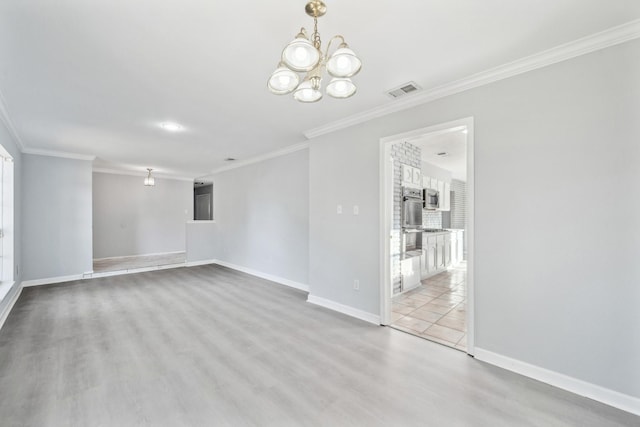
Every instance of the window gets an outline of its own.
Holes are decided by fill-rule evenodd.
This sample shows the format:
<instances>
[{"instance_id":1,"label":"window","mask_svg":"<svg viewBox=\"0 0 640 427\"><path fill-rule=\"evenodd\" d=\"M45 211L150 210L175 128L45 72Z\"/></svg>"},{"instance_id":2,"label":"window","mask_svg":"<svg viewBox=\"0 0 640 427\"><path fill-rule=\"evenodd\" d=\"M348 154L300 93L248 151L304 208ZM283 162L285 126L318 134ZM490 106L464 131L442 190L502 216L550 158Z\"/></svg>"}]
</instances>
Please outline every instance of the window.
<instances>
[{"instance_id":1,"label":"window","mask_svg":"<svg viewBox=\"0 0 640 427\"><path fill-rule=\"evenodd\" d=\"M14 168L13 159L4 148L0 145L0 301L9 292L14 281L14 273L13 269L14 255Z\"/></svg>"}]
</instances>

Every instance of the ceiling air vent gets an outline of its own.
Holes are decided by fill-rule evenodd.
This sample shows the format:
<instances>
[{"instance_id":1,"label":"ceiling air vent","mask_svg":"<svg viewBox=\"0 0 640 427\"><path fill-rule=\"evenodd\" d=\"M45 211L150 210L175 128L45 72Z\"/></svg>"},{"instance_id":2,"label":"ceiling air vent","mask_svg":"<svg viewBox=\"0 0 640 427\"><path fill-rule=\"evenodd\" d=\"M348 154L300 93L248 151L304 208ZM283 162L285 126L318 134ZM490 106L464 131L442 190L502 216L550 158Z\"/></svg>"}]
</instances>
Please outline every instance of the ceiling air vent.
<instances>
[{"instance_id":1,"label":"ceiling air vent","mask_svg":"<svg viewBox=\"0 0 640 427\"><path fill-rule=\"evenodd\" d=\"M421 88L414 82L409 82L404 84L397 88L391 90L386 93L393 98L398 98L405 95L419 90Z\"/></svg>"}]
</instances>

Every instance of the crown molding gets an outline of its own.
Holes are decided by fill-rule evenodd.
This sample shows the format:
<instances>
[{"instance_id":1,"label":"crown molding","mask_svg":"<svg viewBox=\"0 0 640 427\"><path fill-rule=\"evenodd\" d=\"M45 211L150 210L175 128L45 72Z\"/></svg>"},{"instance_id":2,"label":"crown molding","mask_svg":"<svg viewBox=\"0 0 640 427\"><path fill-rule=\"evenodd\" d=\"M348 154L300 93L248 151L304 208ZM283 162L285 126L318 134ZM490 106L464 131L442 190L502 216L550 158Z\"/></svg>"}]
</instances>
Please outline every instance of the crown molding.
<instances>
[{"instance_id":1,"label":"crown molding","mask_svg":"<svg viewBox=\"0 0 640 427\"><path fill-rule=\"evenodd\" d=\"M97 173L102 173L109 174L130 176L141 177L146 177L148 174L148 172L138 171L129 171L113 169L103 168L93 168L92 172ZM186 181L193 182L195 178L193 177L178 176L174 176L163 174L159 174L153 171L153 177L162 179L166 179L182 181Z\"/></svg>"},{"instance_id":2,"label":"crown molding","mask_svg":"<svg viewBox=\"0 0 640 427\"><path fill-rule=\"evenodd\" d=\"M261 162L270 159L293 153L302 150L309 148L309 142L305 142L297 143L278 150L244 160L236 162L230 165L215 169L211 171L210 175L242 167L252 164ZM208 175L201 177L203 178L207 177Z\"/></svg>"},{"instance_id":3,"label":"crown molding","mask_svg":"<svg viewBox=\"0 0 640 427\"><path fill-rule=\"evenodd\" d=\"M4 97L0 91L0 119L4 124L14 141L19 151L23 152L25 146L15 128L7 110L5 100L4 102Z\"/></svg>"},{"instance_id":4,"label":"crown molding","mask_svg":"<svg viewBox=\"0 0 640 427\"><path fill-rule=\"evenodd\" d=\"M396 100L384 105L308 130L303 133L306 138L310 139L356 125L373 119L404 110L461 92L531 71L599 50L629 41L640 37L640 18L626 23L552 48L455 81Z\"/></svg>"},{"instance_id":5,"label":"crown molding","mask_svg":"<svg viewBox=\"0 0 640 427\"><path fill-rule=\"evenodd\" d=\"M53 150L40 149L28 148L24 147L21 151L25 154L37 155L55 157L65 158L70 159L91 161L95 160L96 156L90 155L86 155L75 153L65 152Z\"/></svg>"}]
</instances>

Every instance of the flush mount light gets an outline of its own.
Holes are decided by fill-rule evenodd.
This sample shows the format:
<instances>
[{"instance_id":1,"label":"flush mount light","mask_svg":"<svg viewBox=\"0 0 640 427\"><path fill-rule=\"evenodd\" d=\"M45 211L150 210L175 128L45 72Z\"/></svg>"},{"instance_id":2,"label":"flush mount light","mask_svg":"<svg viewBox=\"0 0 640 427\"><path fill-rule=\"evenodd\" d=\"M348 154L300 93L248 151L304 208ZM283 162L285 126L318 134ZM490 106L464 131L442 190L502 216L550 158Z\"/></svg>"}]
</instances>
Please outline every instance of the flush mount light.
<instances>
[{"instance_id":1,"label":"flush mount light","mask_svg":"<svg viewBox=\"0 0 640 427\"><path fill-rule=\"evenodd\" d=\"M183 126L177 123L173 122L162 122L161 124L160 122L160 127L165 130L171 132L178 132L182 130L183 130Z\"/></svg>"},{"instance_id":2,"label":"flush mount light","mask_svg":"<svg viewBox=\"0 0 640 427\"><path fill-rule=\"evenodd\" d=\"M356 92L356 87L350 79L360 71L362 64L360 60L346 43L343 36L338 35L331 38L323 54L321 47L321 41L317 26L317 20L326 13L326 6L321 0L310 0L305 7L306 13L314 19L314 30L310 39L307 35L306 29L302 28L295 38L283 50L280 63L269 79L267 86L272 93L281 95L293 92L293 97L300 102L309 103L319 101L322 97L321 87L322 75L325 69L333 78L326 89L326 94L336 98L348 98ZM329 56L331 44L335 39L340 41L338 48ZM306 77L302 78L296 73L306 73Z\"/></svg>"},{"instance_id":3,"label":"flush mount light","mask_svg":"<svg viewBox=\"0 0 640 427\"><path fill-rule=\"evenodd\" d=\"M152 168L147 168L148 172L147 178L146 176L144 180L144 185L147 186L153 186L155 185L155 181L154 177L151 176Z\"/></svg>"}]
</instances>

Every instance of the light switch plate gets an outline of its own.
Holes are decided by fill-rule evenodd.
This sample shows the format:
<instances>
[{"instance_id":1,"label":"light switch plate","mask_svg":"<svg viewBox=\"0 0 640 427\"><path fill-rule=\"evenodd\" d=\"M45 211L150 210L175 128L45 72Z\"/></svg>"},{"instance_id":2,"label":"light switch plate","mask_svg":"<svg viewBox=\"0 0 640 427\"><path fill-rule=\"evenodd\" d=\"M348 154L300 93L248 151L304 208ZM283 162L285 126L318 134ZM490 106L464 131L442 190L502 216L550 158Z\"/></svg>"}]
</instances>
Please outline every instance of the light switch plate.
<instances>
[{"instance_id":1,"label":"light switch plate","mask_svg":"<svg viewBox=\"0 0 640 427\"><path fill-rule=\"evenodd\" d=\"M353 210L353 215L359 215L359 207L358 205L354 205Z\"/></svg>"},{"instance_id":2,"label":"light switch plate","mask_svg":"<svg viewBox=\"0 0 640 427\"><path fill-rule=\"evenodd\" d=\"M342 205L337 205L337 214L342 214Z\"/></svg>"}]
</instances>

